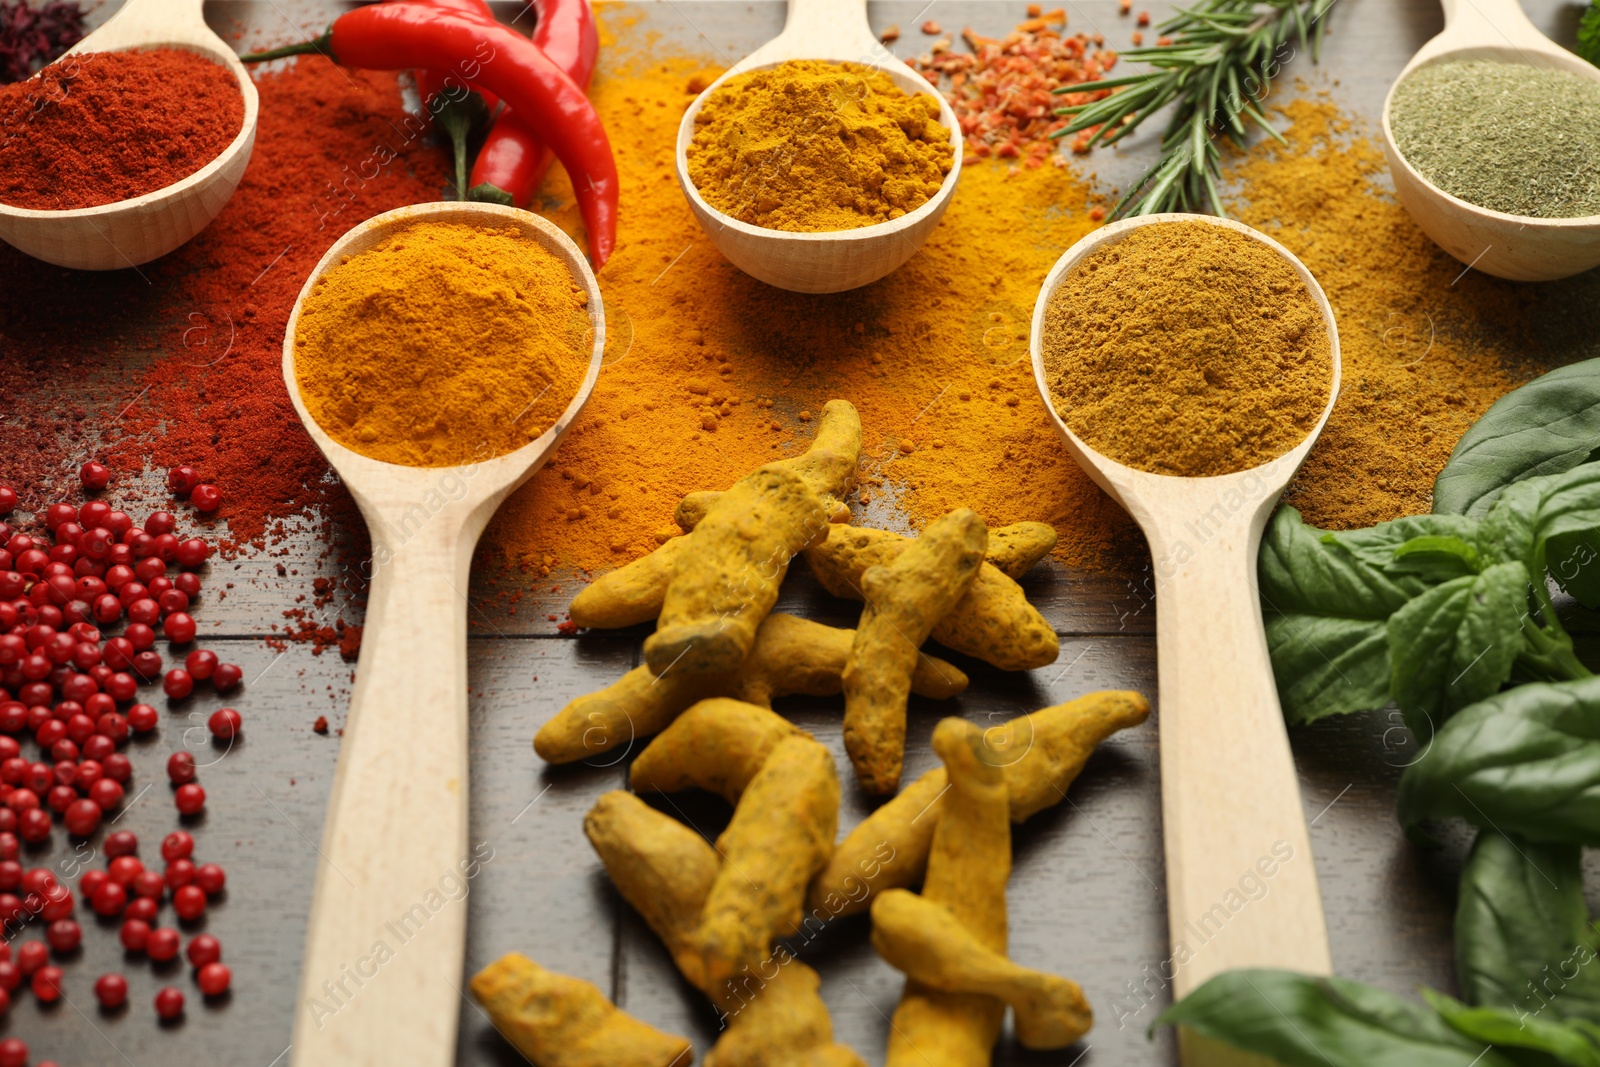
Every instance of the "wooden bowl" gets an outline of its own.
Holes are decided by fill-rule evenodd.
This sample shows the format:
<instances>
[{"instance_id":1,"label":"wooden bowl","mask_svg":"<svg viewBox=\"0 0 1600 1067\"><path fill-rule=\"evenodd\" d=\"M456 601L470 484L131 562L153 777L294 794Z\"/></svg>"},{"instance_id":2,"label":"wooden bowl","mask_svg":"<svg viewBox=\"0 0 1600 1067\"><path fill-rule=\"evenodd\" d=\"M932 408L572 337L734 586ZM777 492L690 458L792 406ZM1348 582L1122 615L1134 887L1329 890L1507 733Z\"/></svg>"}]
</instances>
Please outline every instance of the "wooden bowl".
<instances>
[{"instance_id":1,"label":"wooden bowl","mask_svg":"<svg viewBox=\"0 0 1600 1067\"><path fill-rule=\"evenodd\" d=\"M694 215L715 246L740 269L771 286L798 292L825 293L854 289L886 276L914 255L937 224L954 192L962 166L963 138L952 108L935 88L876 41L867 23L864 0L791 0L784 32L732 67L696 98L681 119L676 145L677 176ZM939 103L941 123L950 131L953 156L951 169L935 195L915 210L885 223L847 230L816 232L794 232L759 227L727 216L707 203L689 177L687 151L695 132L695 119L707 98L729 78L750 71L768 69L797 58L856 63L883 73L904 90L929 96Z\"/></svg>"},{"instance_id":2,"label":"wooden bowl","mask_svg":"<svg viewBox=\"0 0 1600 1067\"><path fill-rule=\"evenodd\" d=\"M1455 60L1486 59L1568 71L1600 82L1600 70L1549 40L1530 23L1515 0L1442 0L1447 27L1422 47L1402 71L1386 97L1382 113L1383 147L1398 199L1429 238L1459 261L1487 274L1516 281L1544 281L1567 277L1600 265L1600 215L1566 218L1536 218L1499 212L1471 204L1436 187L1407 161L1395 144L1389 113L1397 86L1418 67Z\"/></svg>"},{"instance_id":3,"label":"wooden bowl","mask_svg":"<svg viewBox=\"0 0 1600 1067\"><path fill-rule=\"evenodd\" d=\"M65 65L84 53L167 48L190 51L227 67L235 76L243 102L243 120L237 136L220 154L197 171L162 189L115 203L68 210L36 210L0 204L0 239L33 257L59 266L90 270L108 270L138 266L175 250L207 226L225 206L241 179L251 156L259 109L258 91L234 52L203 22L201 0L130 0L114 17L55 62Z\"/></svg>"}]
</instances>

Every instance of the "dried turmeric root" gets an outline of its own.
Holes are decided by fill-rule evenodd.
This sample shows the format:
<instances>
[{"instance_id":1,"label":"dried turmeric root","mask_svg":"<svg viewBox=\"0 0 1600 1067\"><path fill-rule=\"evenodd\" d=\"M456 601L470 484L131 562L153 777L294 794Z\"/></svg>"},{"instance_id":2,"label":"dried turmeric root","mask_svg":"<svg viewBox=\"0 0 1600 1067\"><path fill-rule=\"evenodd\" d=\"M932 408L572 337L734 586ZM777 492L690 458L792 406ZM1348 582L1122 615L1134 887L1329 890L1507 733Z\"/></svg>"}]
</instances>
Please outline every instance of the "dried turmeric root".
<instances>
[{"instance_id":1,"label":"dried turmeric root","mask_svg":"<svg viewBox=\"0 0 1600 1067\"><path fill-rule=\"evenodd\" d=\"M714 503L722 497L723 491L697 491L686 494L679 502L674 511L674 522L686 533L692 531L704 517ZM851 517L850 506L842 500L833 500L828 515L828 522L835 524L848 523Z\"/></svg>"},{"instance_id":2,"label":"dried turmeric root","mask_svg":"<svg viewBox=\"0 0 1600 1067\"><path fill-rule=\"evenodd\" d=\"M699 925L703 905L720 871L720 861L710 844L682 823L652 808L631 793L618 790L602 794L584 820L584 832L609 873L620 895L636 910L665 945L682 971L691 951L690 938Z\"/></svg>"},{"instance_id":3,"label":"dried turmeric root","mask_svg":"<svg viewBox=\"0 0 1600 1067\"><path fill-rule=\"evenodd\" d=\"M809 736L781 716L765 708L734 700L713 698L699 702L685 712L640 753L631 766L629 783L633 790L667 792L698 788L719 794L734 805L780 742L791 736Z\"/></svg>"},{"instance_id":4,"label":"dried turmeric root","mask_svg":"<svg viewBox=\"0 0 1600 1067\"><path fill-rule=\"evenodd\" d=\"M1017 523L991 530L985 560L1012 580L1020 580L1028 571L1053 550L1057 542L1057 532L1047 523L1029 521Z\"/></svg>"},{"instance_id":5,"label":"dried turmeric root","mask_svg":"<svg viewBox=\"0 0 1600 1067\"><path fill-rule=\"evenodd\" d=\"M988 746L979 727L959 719L945 719L936 726L932 746L944 762L950 784L932 843L923 891L924 899L943 906L980 946L1003 955L1007 943L1006 887L1011 867L1008 791L997 753ZM1004 1018L1005 1002L988 994L943 991L909 977L892 1021L885 1067L987 1067Z\"/></svg>"},{"instance_id":6,"label":"dried turmeric root","mask_svg":"<svg viewBox=\"0 0 1600 1067\"><path fill-rule=\"evenodd\" d=\"M708 895L698 931L691 937L699 957L683 968L688 980L706 990L768 960L774 938L794 932L802 918L806 886L829 859L836 830L840 788L832 756L824 746L807 736L790 736L780 741L741 795L730 823L716 843L725 861Z\"/></svg>"},{"instance_id":7,"label":"dried turmeric root","mask_svg":"<svg viewBox=\"0 0 1600 1067\"><path fill-rule=\"evenodd\" d=\"M753 646L756 630L772 608L792 557L824 536L828 526L824 502L799 473L771 464L740 480L723 496L691 534L674 566L655 631L644 643L644 658L657 677L673 669L693 674L728 673L737 668Z\"/></svg>"},{"instance_id":8,"label":"dried turmeric root","mask_svg":"<svg viewBox=\"0 0 1600 1067\"><path fill-rule=\"evenodd\" d=\"M1095 748L1113 733L1144 722L1150 713L1147 699L1133 691L1101 691L1012 720L985 733L1002 764L1008 788L1011 821L1018 823L1062 799ZM942 767L928 771L856 826L836 848L828 865L813 883L807 904L831 915L851 915L867 909L873 896L887 889L912 886L922 880L948 779Z\"/></svg>"},{"instance_id":9,"label":"dried turmeric root","mask_svg":"<svg viewBox=\"0 0 1600 1067\"><path fill-rule=\"evenodd\" d=\"M713 849L700 835L623 791L604 793L585 820L585 830L622 897L638 911L682 968L693 949L691 940L721 863ZM755 967L731 981L703 987L728 1022L726 1031L704 1060L707 1067L866 1067L849 1048L834 1043L831 1019L820 996L817 973L779 948Z\"/></svg>"},{"instance_id":10,"label":"dried turmeric root","mask_svg":"<svg viewBox=\"0 0 1600 1067\"><path fill-rule=\"evenodd\" d=\"M471 988L499 1032L536 1067L685 1067L694 1060L690 1041L661 1032L617 1009L598 988L589 982L547 971L526 957L512 952L482 970L471 981Z\"/></svg>"},{"instance_id":11,"label":"dried turmeric root","mask_svg":"<svg viewBox=\"0 0 1600 1067\"><path fill-rule=\"evenodd\" d=\"M766 979L756 978L737 992L729 991L717 1002L728 1023L726 1031L704 1060L705 1067L866 1067L865 1063L851 1048L834 1043L831 1019L819 994L820 980L816 972L780 949L768 966L773 975Z\"/></svg>"},{"instance_id":12,"label":"dried turmeric root","mask_svg":"<svg viewBox=\"0 0 1600 1067\"><path fill-rule=\"evenodd\" d=\"M863 789L870 794L891 794L897 790L903 762L907 699L921 644L970 587L982 562L988 534L981 518L970 509L958 509L934 521L894 561L869 568L861 579L866 602L842 679L845 698L844 743Z\"/></svg>"},{"instance_id":13,"label":"dried turmeric root","mask_svg":"<svg viewBox=\"0 0 1600 1067\"><path fill-rule=\"evenodd\" d=\"M588 628L621 628L653 620L659 615L662 601L675 566L687 544L687 538L675 536L647 555L602 575L575 596L569 608L570 619L576 626Z\"/></svg>"},{"instance_id":14,"label":"dried turmeric root","mask_svg":"<svg viewBox=\"0 0 1600 1067\"><path fill-rule=\"evenodd\" d=\"M575 597L569 610L572 622L581 627L620 628L657 618L676 562L686 548L687 538L679 537L669 540L649 554L597 579ZM849 511L843 501L853 483L861 449L862 433L858 414L850 403L838 399L825 404L812 443L804 454L768 465L791 471L801 477L823 500L828 521L848 521ZM681 502L677 519L684 530L690 530L723 493L692 493Z\"/></svg>"},{"instance_id":15,"label":"dried turmeric root","mask_svg":"<svg viewBox=\"0 0 1600 1067\"><path fill-rule=\"evenodd\" d=\"M842 690L841 676L856 631L836 628L785 614L770 614L758 629L753 647L739 668L731 676L701 677L673 670L658 678L646 667L635 668L609 687L574 699L539 730L533 742L536 753L547 762L562 764L588 758L665 730L682 711L703 698L728 697L767 707L777 697L800 694L819 696L838 695ZM933 699L947 699L965 690L968 676L945 660L925 655L918 658L911 692Z\"/></svg>"},{"instance_id":16,"label":"dried turmeric root","mask_svg":"<svg viewBox=\"0 0 1600 1067\"><path fill-rule=\"evenodd\" d=\"M1069 979L1024 968L980 943L945 907L900 888L881 894L872 906L872 944L888 963L922 985L945 992L986 994L1003 1000L1013 1008L1018 1041L1029 1049L1054 1049L1066 1047L1081 1038L1092 1027L1093 1015L1080 987Z\"/></svg>"},{"instance_id":17,"label":"dried turmeric root","mask_svg":"<svg viewBox=\"0 0 1600 1067\"><path fill-rule=\"evenodd\" d=\"M966 594L934 627L930 636L947 647L982 660L1004 670L1025 670L1048 666L1059 654L1059 637L1029 602L1021 587L993 564L983 565ZM826 538L804 552L814 574L831 595L847 599L862 600L862 577L870 567L889 562L913 542L897 533L869 528L832 526L826 529Z\"/></svg>"}]
</instances>

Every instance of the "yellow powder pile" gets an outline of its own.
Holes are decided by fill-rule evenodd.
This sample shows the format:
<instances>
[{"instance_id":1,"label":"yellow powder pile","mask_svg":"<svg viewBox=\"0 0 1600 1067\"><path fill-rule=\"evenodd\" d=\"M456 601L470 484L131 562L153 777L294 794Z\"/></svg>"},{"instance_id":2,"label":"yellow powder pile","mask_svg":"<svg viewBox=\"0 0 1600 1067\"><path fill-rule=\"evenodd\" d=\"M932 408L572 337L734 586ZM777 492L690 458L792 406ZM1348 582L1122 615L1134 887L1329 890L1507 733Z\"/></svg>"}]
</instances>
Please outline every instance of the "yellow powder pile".
<instances>
[{"instance_id":1,"label":"yellow powder pile","mask_svg":"<svg viewBox=\"0 0 1600 1067\"><path fill-rule=\"evenodd\" d=\"M587 296L559 258L513 227L497 230L457 223L413 222L368 250L348 257L319 279L300 310L295 339L295 371L301 396L317 424L343 445L371 458L409 466L454 466L483 460L521 448L548 430L578 390L587 362Z\"/></svg>"},{"instance_id":2,"label":"yellow powder pile","mask_svg":"<svg viewBox=\"0 0 1600 1067\"><path fill-rule=\"evenodd\" d=\"M1140 225L1080 260L1052 294L1046 313L1042 352L1052 398L1066 425L1090 447L1118 462L1154 473L1191 477L1222 475L1260 466L1303 442L1327 404L1332 368L1330 340L1319 306L1291 264L1271 248L1236 230L1194 220Z\"/></svg>"},{"instance_id":3,"label":"yellow powder pile","mask_svg":"<svg viewBox=\"0 0 1600 1067\"><path fill-rule=\"evenodd\" d=\"M689 176L706 201L724 214L763 228L794 231L838 231L893 220L922 206L938 191L953 163L950 133L939 121L939 105L932 96L905 92L883 73L859 64L798 60L731 78L710 95L696 116L696 131L687 152Z\"/></svg>"}]
</instances>

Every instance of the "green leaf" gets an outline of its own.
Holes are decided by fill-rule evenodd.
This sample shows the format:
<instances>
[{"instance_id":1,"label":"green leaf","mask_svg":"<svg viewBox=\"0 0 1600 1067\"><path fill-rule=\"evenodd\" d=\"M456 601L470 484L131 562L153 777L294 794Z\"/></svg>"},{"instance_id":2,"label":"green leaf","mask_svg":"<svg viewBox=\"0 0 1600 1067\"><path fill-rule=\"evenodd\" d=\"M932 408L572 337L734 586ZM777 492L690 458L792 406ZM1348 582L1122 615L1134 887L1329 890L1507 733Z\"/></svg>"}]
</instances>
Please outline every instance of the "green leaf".
<instances>
[{"instance_id":1,"label":"green leaf","mask_svg":"<svg viewBox=\"0 0 1600 1067\"><path fill-rule=\"evenodd\" d=\"M1523 1015L1600 1019L1600 962L1596 962L1596 934L1590 923L1584 898L1580 848L1571 845L1539 843L1486 830L1479 833L1461 878L1455 922L1455 941L1458 975L1463 995L1472 1004Z\"/></svg>"},{"instance_id":2,"label":"green leaf","mask_svg":"<svg viewBox=\"0 0 1600 1067\"><path fill-rule=\"evenodd\" d=\"M1415 738L1425 742L1454 711L1495 694L1510 676L1514 661L1525 645L1520 622L1526 613L1528 574L1522 563L1499 563L1479 574L1453 579L1422 594L1398 609L1387 622L1392 694Z\"/></svg>"},{"instance_id":3,"label":"green leaf","mask_svg":"<svg viewBox=\"0 0 1600 1067\"><path fill-rule=\"evenodd\" d=\"M1587 608L1600 610L1600 566L1595 565L1600 559L1600 530L1566 532L1550 537L1545 546L1545 564L1550 575L1566 592Z\"/></svg>"},{"instance_id":4,"label":"green leaf","mask_svg":"<svg viewBox=\"0 0 1600 1067\"><path fill-rule=\"evenodd\" d=\"M1393 553L1393 562L1385 569L1392 574L1413 574L1426 580L1443 582L1478 573L1483 567L1483 560L1475 546L1460 536L1435 534L1415 537L1401 544Z\"/></svg>"},{"instance_id":5,"label":"green leaf","mask_svg":"<svg viewBox=\"0 0 1600 1067\"><path fill-rule=\"evenodd\" d=\"M1494 404L1460 439L1434 485L1434 512L1483 516L1504 487L1527 478L1565 472L1593 458L1600 445L1600 360L1589 360L1557 369L1507 394ZM1591 31L1600 36L1600 24Z\"/></svg>"},{"instance_id":6,"label":"green leaf","mask_svg":"<svg viewBox=\"0 0 1600 1067\"><path fill-rule=\"evenodd\" d=\"M1438 731L1426 755L1404 771L1397 798L1401 822L1410 827L1425 819L1460 817L1475 825L1544 842L1600 845L1600 678L1591 677L1575 681L1523 684L1461 710Z\"/></svg>"},{"instance_id":7,"label":"green leaf","mask_svg":"<svg viewBox=\"0 0 1600 1067\"><path fill-rule=\"evenodd\" d=\"M1187 1026L1202 1035L1246 1051L1273 1058L1290 1067L1515 1067L1511 1060L1449 1027L1433 1012L1381 990L1338 978L1308 976L1282 970L1244 969L1219 973L1172 1007L1157 1022Z\"/></svg>"},{"instance_id":8,"label":"green leaf","mask_svg":"<svg viewBox=\"0 0 1600 1067\"><path fill-rule=\"evenodd\" d=\"M1394 570L1396 553L1406 545L1423 538L1452 538L1470 542L1475 538L1479 523L1475 520L1453 515L1418 515L1403 517L1368 528L1322 534L1323 540L1340 546L1353 556L1370 566L1389 573L1399 573ZM1406 585L1413 595L1433 583L1423 582Z\"/></svg>"},{"instance_id":9,"label":"green leaf","mask_svg":"<svg viewBox=\"0 0 1600 1067\"><path fill-rule=\"evenodd\" d=\"M1385 624L1391 614L1429 586L1421 577L1384 573L1395 547L1411 537L1410 529L1393 531L1392 543L1377 551L1372 536L1328 535L1304 524L1295 508L1283 507L1275 514L1265 534L1259 557L1259 585L1269 648L1285 715L1290 722L1305 723L1330 715L1384 707L1389 701L1388 639ZM1358 552L1347 549L1346 538L1353 537Z\"/></svg>"},{"instance_id":10,"label":"green leaf","mask_svg":"<svg viewBox=\"0 0 1600 1067\"><path fill-rule=\"evenodd\" d=\"M1522 561L1532 571L1537 565L1535 549L1538 512L1544 496L1542 479L1519 482L1504 489L1479 525L1474 539L1483 554L1499 562Z\"/></svg>"},{"instance_id":11,"label":"green leaf","mask_svg":"<svg viewBox=\"0 0 1600 1067\"><path fill-rule=\"evenodd\" d=\"M1575 1023L1507 1012L1497 1008L1471 1008L1445 995L1424 989L1423 996L1451 1027L1469 1039L1503 1048L1527 1049L1547 1053L1571 1067L1600 1067L1600 1047L1594 1039L1598 1031L1591 1024Z\"/></svg>"},{"instance_id":12,"label":"green leaf","mask_svg":"<svg viewBox=\"0 0 1600 1067\"><path fill-rule=\"evenodd\" d=\"M1600 65L1600 0L1591 0L1591 4L1581 18L1577 33L1576 51L1578 55L1593 64Z\"/></svg>"}]
</instances>

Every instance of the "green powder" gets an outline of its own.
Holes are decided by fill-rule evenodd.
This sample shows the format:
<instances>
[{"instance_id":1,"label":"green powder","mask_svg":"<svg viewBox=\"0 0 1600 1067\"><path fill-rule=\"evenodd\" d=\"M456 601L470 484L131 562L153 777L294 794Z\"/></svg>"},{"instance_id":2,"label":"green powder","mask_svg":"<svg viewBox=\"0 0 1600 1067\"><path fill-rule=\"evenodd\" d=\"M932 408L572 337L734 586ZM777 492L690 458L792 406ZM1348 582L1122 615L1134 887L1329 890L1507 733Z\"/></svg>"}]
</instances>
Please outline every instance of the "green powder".
<instances>
[{"instance_id":1,"label":"green powder","mask_svg":"<svg viewBox=\"0 0 1600 1067\"><path fill-rule=\"evenodd\" d=\"M1404 79L1393 95L1389 119L1397 147L1411 165L1437 187L1461 199L1492 210L1529 217L1568 218L1600 214L1600 83L1566 71L1491 60L1441 62L1421 67Z\"/></svg>"}]
</instances>

